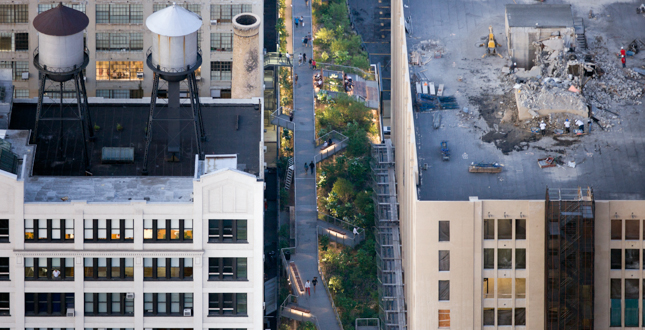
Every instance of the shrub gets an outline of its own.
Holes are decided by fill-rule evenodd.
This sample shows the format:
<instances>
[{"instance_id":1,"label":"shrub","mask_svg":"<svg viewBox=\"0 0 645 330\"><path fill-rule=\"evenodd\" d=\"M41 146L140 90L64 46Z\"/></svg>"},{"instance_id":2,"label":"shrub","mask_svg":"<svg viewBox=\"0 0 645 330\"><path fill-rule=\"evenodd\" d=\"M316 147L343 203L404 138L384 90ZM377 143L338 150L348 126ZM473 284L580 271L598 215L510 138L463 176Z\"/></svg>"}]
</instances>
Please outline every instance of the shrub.
<instances>
[{"instance_id":1,"label":"shrub","mask_svg":"<svg viewBox=\"0 0 645 330\"><path fill-rule=\"evenodd\" d=\"M354 194L354 186L350 181L343 178L338 178L334 184L332 189L332 193L334 193L338 196L339 200L343 203L347 203L353 198Z\"/></svg>"},{"instance_id":2,"label":"shrub","mask_svg":"<svg viewBox=\"0 0 645 330\"><path fill-rule=\"evenodd\" d=\"M316 40L324 44L329 44L336 38L335 33L334 31L323 27L316 32L315 36L315 40Z\"/></svg>"}]
</instances>

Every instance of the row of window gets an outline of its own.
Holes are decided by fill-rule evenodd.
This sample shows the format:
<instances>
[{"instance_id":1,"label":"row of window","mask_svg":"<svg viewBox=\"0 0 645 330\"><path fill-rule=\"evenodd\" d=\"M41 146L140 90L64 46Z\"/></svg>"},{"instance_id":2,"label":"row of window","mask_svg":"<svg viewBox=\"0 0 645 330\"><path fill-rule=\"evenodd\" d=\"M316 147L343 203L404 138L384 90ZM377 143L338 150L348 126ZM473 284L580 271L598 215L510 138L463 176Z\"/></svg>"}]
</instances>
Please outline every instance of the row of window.
<instances>
[{"instance_id":1,"label":"row of window","mask_svg":"<svg viewBox=\"0 0 645 330\"><path fill-rule=\"evenodd\" d=\"M510 249L500 248L496 249L492 248L484 248L484 269L495 269L495 252L497 251L497 269L513 269L514 264L514 269L526 269L526 249ZM513 265L513 256L513 252L515 252L515 262Z\"/></svg>"},{"instance_id":2,"label":"row of window","mask_svg":"<svg viewBox=\"0 0 645 330\"><path fill-rule=\"evenodd\" d=\"M101 97L111 99L133 99L142 98L144 94L142 89L126 90L128 89L96 89L96 97Z\"/></svg>"},{"instance_id":3,"label":"row of window","mask_svg":"<svg viewBox=\"0 0 645 330\"><path fill-rule=\"evenodd\" d=\"M484 219L484 225L483 229L484 235L484 239L489 240L495 239L495 223L497 222L497 239L500 240L507 239L526 240L526 219L515 219L515 228L513 228L513 219L499 219L496 221L495 219ZM513 233L515 233L515 237L513 237Z\"/></svg>"},{"instance_id":4,"label":"row of window","mask_svg":"<svg viewBox=\"0 0 645 330\"><path fill-rule=\"evenodd\" d=\"M611 249L610 254L610 259L611 269L618 270L622 269L640 269L640 249L624 249L624 268L622 263L623 257L623 249ZM645 250L643 250L643 254L645 257ZM645 264L644 267L645 270Z\"/></svg>"},{"instance_id":5,"label":"row of window","mask_svg":"<svg viewBox=\"0 0 645 330\"><path fill-rule=\"evenodd\" d=\"M134 219L84 219L84 242L132 242L134 238ZM74 221L70 219L25 219L24 224L25 242L74 242ZM144 242L193 242L193 220L173 219L156 220L148 219L144 221ZM209 243L222 243L247 242L247 220L209 220ZM0 237L0 241L8 242L8 220L0 220Z\"/></svg>"},{"instance_id":6,"label":"row of window","mask_svg":"<svg viewBox=\"0 0 645 330\"><path fill-rule=\"evenodd\" d=\"M84 293L84 310L85 316L98 316L111 315L134 316L134 297L128 297L126 293ZM68 308L74 308L74 293L25 293L25 316L63 316ZM184 309L193 309L193 293L144 293L144 316L183 315ZM208 316L229 316L233 315L242 316L247 316L247 293L209 293L209 311ZM10 293L0 293L0 315L10 315Z\"/></svg>"},{"instance_id":7,"label":"row of window","mask_svg":"<svg viewBox=\"0 0 645 330\"><path fill-rule=\"evenodd\" d=\"M515 282L515 298L520 299L526 298L526 278L497 278L497 297L499 298L506 299L513 298L513 282ZM483 294L484 298L495 298L495 278L483 278Z\"/></svg>"},{"instance_id":8,"label":"row of window","mask_svg":"<svg viewBox=\"0 0 645 330\"><path fill-rule=\"evenodd\" d=\"M63 3L64 6L80 11L84 13L86 12L86 8L85 4L75 3ZM39 14L50 9L54 8L59 4L57 3L51 3L47 4L38 4L38 14Z\"/></svg>"},{"instance_id":9,"label":"row of window","mask_svg":"<svg viewBox=\"0 0 645 330\"><path fill-rule=\"evenodd\" d=\"M643 290L641 294L638 293L641 286L641 279L624 279L624 298L623 295L623 287L622 279L610 279L610 297L611 301L610 306L610 327L639 327L639 299L643 299L645 305L645 280L642 282ZM622 304L624 300L624 315L622 312ZM644 308L643 319L645 323L645 310Z\"/></svg>"},{"instance_id":10,"label":"row of window","mask_svg":"<svg viewBox=\"0 0 645 330\"><path fill-rule=\"evenodd\" d=\"M133 280L134 274L134 258L84 258L84 280ZM193 280L193 258L144 258L144 281L165 280ZM74 280L74 258L25 258L25 280ZM246 280L248 267L247 258L209 258L209 281ZM9 258L0 258L0 280L9 280Z\"/></svg>"},{"instance_id":11,"label":"row of window","mask_svg":"<svg viewBox=\"0 0 645 330\"><path fill-rule=\"evenodd\" d=\"M23 51L28 51L29 47L28 39L28 33L2 32L0 35L0 52Z\"/></svg>"},{"instance_id":12,"label":"row of window","mask_svg":"<svg viewBox=\"0 0 645 330\"><path fill-rule=\"evenodd\" d=\"M526 325L526 308L496 308L483 308L483 320L484 326L511 326L513 325L518 326L522 326ZM497 311L497 318L496 316Z\"/></svg>"},{"instance_id":13,"label":"row of window","mask_svg":"<svg viewBox=\"0 0 645 330\"><path fill-rule=\"evenodd\" d=\"M611 220L611 240L623 240L623 221L624 223L624 236L625 240L639 240L641 239L640 235L641 231L640 224L641 226L641 220ZM643 235L643 239L645 239L645 222L642 229Z\"/></svg>"}]
</instances>

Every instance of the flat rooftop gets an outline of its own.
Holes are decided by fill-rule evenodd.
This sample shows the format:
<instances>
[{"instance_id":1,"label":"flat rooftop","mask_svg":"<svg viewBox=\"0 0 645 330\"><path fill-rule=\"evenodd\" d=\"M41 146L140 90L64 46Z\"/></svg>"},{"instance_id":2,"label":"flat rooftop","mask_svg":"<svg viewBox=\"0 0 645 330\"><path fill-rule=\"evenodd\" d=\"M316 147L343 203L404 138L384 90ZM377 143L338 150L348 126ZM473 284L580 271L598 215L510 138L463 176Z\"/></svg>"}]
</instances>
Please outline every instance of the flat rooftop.
<instances>
[{"instance_id":1,"label":"flat rooftop","mask_svg":"<svg viewBox=\"0 0 645 330\"><path fill-rule=\"evenodd\" d=\"M29 145L29 136L35 122L36 103L14 103L11 130L6 131L6 139L12 143L12 149L26 164L24 202L66 202L76 200L91 202L123 202L136 201L190 203L195 172L196 141L192 121L182 122L180 132L181 150L179 162L168 162L166 152L167 140L166 123L160 120L154 124L148 167L150 172L149 176L141 176L145 143L145 129L150 105L128 104L90 105L92 119L100 128L96 134L97 139L89 144L91 156L90 172L94 175L85 177L80 130L77 122L65 122L61 130L60 122L40 121L38 144ZM236 155L238 170L258 176L260 171L261 111L255 110L254 104L207 104L202 107L204 125L208 140L201 144L206 155ZM102 147L134 147L134 164L101 164L101 151ZM116 123L123 125L123 130L117 132ZM198 168L203 170L203 163Z\"/></svg>"},{"instance_id":2,"label":"flat rooftop","mask_svg":"<svg viewBox=\"0 0 645 330\"><path fill-rule=\"evenodd\" d=\"M444 51L444 58L433 59L423 66L410 66L411 76L419 76L438 85L445 84L445 95L456 95L460 108L469 107L469 115L461 110L436 111L442 115L440 128L433 129L433 112L414 112L418 160L421 178L418 194L419 200L452 201L467 201L471 195L482 199L527 199L544 200L547 188L561 188L592 187L596 200L645 200L645 131L644 105L615 105L610 109L620 115L614 126L603 132L595 123L591 134L582 137L542 136L513 125L500 123L504 110L511 101L512 85L505 83L501 68L510 61L496 57L481 58L484 49L472 46L488 33L488 26L492 24L498 42L505 46L504 25L504 7L513 0L488 2L464 1L464 6L456 7L450 2L410 0L405 15L412 17L414 35L408 38L408 52L418 48L423 40L436 40ZM574 1L581 4L575 9L585 17L587 39L590 43L597 36L602 36L610 52L638 37L645 28L645 20L633 13L633 3L617 3L606 6L603 12L612 12L611 18L600 15L594 20L586 20L589 7L582 1ZM473 162L496 162L504 166L500 174L468 173L468 166ZM563 166L540 169L536 159L561 156L563 161L576 161L576 168ZM439 144L446 139L452 155L449 161L442 161ZM645 51L628 60L628 65L639 66L645 64ZM507 49L502 45L501 54L507 57ZM622 26L633 26L627 32ZM606 36L621 35L620 39ZM424 164L428 164L427 170L423 170Z\"/></svg>"},{"instance_id":3,"label":"flat rooftop","mask_svg":"<svg viewBox=\"0 0 645 330\"><path fill-rule=\"evenodd\" d=\"M508 4L506 7L506 14L508 21L510 27L573 27L573 18L571 5L557 4Z\"/></svg>"}]
</instances>

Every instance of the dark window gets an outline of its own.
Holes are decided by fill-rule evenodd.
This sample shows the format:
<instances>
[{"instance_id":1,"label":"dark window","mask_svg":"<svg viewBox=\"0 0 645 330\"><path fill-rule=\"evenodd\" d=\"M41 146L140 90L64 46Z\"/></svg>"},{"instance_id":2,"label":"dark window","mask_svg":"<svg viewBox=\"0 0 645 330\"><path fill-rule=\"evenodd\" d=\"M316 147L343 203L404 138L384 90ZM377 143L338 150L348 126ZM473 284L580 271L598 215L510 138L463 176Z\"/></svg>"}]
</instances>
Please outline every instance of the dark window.
<instances>
[{"instance_id":1,"label":"dark window","mask_svg":"<svg viewBox=\"0 0 645 330\"><path fill-rule=\"evenodd\" d=\"M133 280L134 270L134 258L84 258L84 277L86 281L105 280L129 281Z\"/></svg>"},{"instance_id":2,"label":"dark window","mask_svg":"<svg viewBox=\"0 0 645 330\"><path fill-rule=\"evenodd\" d=\"M611 257L611 269L622 269L622 250L620 249L611 249L610 253Z\"/></svg>"},{"instance_id":3,"label":"dark window","mask_svg":"<svg viewBox=\"0 0 645 330\"><path fill-rule=\"evenodd\" d=\"M498 249L498 269L512 269L512 249Z\"/></svg>"},{"instance_id":4,"label":"dark window","mask_svg":"<svg viewBox=\"0 0 645 330\"><path fill-rule=\"evenodd\" d=\"M486 327L486 325L490 325L494 326L495 324L495 309L493 308L484 308L483 313L483 322Z\"/></svg>"},{"instance_id":5,"label":"dark window","mask_svg":"<svg viewBox=\"0 0 645 330\"><path fill-rule=\"evenodd\" d=\"M526 249L521 249L519 248L515 250L516 254L515 269L525 269L526 267Z\"/></svg>"},{"instance_id":6,"label":"dark window","mask_svg":"<svg viewBox=\"0 0 645 330\"><path fill-rule=\"evenodd\" d=\"M512 325L512 309L508 308L498 308L497 312L498 314L498 326L508 325Z\"/></svg>"},{"instance_id":7,"label":"dark window","mask_svg":"<svg viewBox=\"0 0 645 330\"><path fill-rule=\"evenodd\" d=\"M0 7L0 23L28 23L28 4L2 4Z\"/></svg>"},{"instance_id":8,"label":"dark window","mask_svg":"<svg viewBox=\"0 0 645 330\"><path fill-rule=\"evenodd\" d=\"M638 327L639 323L638 307L639 291L639 279L625 279L625 327Z\"/></svg>"},{"instance_id":9,"label":"dark window","mask_svg":"<svg viewBox=\"0 0 645 330\"><path fill-rule=\"evenodd\" d=\"M639 226L640 224L640 220L625 220L625 239L628 240L639 240L640 230Z\"/></svg>"},{"instance_id":10,"label":"dark window","mask_svg":"<svg viewBox=\"0 0 645 330\"><path fill-rule=\"evenodd\" d=\"M15 51L28 51L29 46L28 45L28 38L29 34L27 33L15 33L15 41L14 43L15 47Z\"/></svg>"},{"instance_id":11,"label":"dark window","mask_svg":"<svg viewBox=\"0 0 645 330\"><path fill-rule=\"evenodd\" d=\"M193 258L144 258L144 281L167 280L193 280Z\"/></svg>"},{"instance_id":12,"label":"dark window","mask_svg":"<svg viewBox=\"0 0 645 330\"><path fill-rule=\"evenodd\" d=\"M450 222L448 221L439 221L439 241L450 241Z\"/></svg>"},{"instance_id":13,"label":"dark window","mask_svg":"<svg viewBox=\"0 0 645 330\"><path fill-rule=\"evenodd\" d=\"M184 309L190 309L192 316L193 302L193 293L144 293L144 315L147 316L176 315L183 315Z\"/></svg>"},{"instance_id":14,"label":"dark window","mask_svg":"<svg viewBox=\"0 0 645 330\"><path fill-rule=\"evenodd\" d=\"M524 219L517 219L515 220L516 224L516 228L515 231L516 235L515 239L518 240L525 240L526 238L526 220Z\"/></svg>"},{"instance_id":15,"label":"dark window","mask_svg":"<svg viewBox=\"0 0 645 330\"><path fill-rule=\"evenodd\" d=\"M74 258L24 258L25 268L25 280L74 280Z\"/></svg>"},{"instance_id":16,"label":"dark window","mask_svg":"<svg viewBox=\"0 0 645 330\"><path fill-rule=\"evenodd\" d=\"M491 278L484 278L483 281L483 290L484 298L494 298L495 296L495 288L494 290L495 284L495 280Z\"/></svg>"},{"instance_id":17,"label":"dark window","mask_svg":"<svg viewBox=\"0 0 645 330\"><path fill-rule=\"evenodd\" d=\"M614 240L622 240L622 220L611 220L611 239Z\"/></svg>"},{"instance_id":18,"label":"dark window","mask_svg":"<svg viewBox=\"0 0 645 330\"><path fill-rule=\"evenodd\" d=\"M484 269L494 269L494 255L495 249L486 249L485 247L484 252Z\"/></svg>"},{"instance_id":19,"label":"dark window","mask_svg":"<svg viewBox=\"0 0 645 330\"><path fill-rule=\"evenodd\" d=\"M444 280L440 280L439 283L439 301L449 301L450 299L450 281Z\"/></svg>"},{"instance_id":20,"label":"dark window","mask_svg":"<svg viewBox=\"0 0 645 330\"><path fill-rule=\"evenodd\" d=\"M25 242L61 242L70 243L74 241L74 221L71 219L32 219L25 219Z\"/></svg>"},{"instance_id":21,"label":"dark window","mask_svg":"<svg viewBox=\"0 0 645 330\"><path fill-rule=\"evenodd\" d=\"M148 219L144 221L144 242L148 243L151 242L174 242L172 243L192 242L193 236L192 220L169 219L165 220L156 220Z\"/></svg>"},{"instance_id":22,"label":"dark window","mask_svg":"<svg viewBox=\"0 0 645 330\"><path fill-rule=\"evenodd\" d=\"M610 327L621 327L622 325L621 301L622 297L621 286L621 279L610 279L610 297L611 301L610 314Z\"/></svg>"},{"instance_id":23,"label":"dark window","mask_svg":"<svg viewBox=\"0 0 645 330\"><path fill-rule=\"evenodd\" d=\"M98 242L102 243L111 242L126 242L130 243L133 242L134 230L134 220L130 219L84 219L84 242Z\"/></svg>"},{"instance_id":24,"label":"dark window","mask_svg":"<svg viewBox=\"0 0 645 330\"><path fill-rule=\"evenodd\" d=\"M0 315L5 316L11 315L10 314L10 293L0 293Z\"/></svg>"},{"instance_id":25,"label":"dark window","mask_svg":"<svg viewBox=\"0 0 645 330\"><path fill-rule=\"evenodd\" d=\"M7 257L2 257L4 258L0 258L0 280L8 280L10 279L9 275L10 275L9 269L10 271L9 264L9 258Z\"/></svg>"},{"instance_id":26,"label":"dark window","mask_svg":"<svg viewBox=\"0 0 645 330\"><path fill-rule=\"evenodd\" d=\"M85 293L84 296L85 300L84 305L85 306L84 310L85 316L104 316L115 315L134 316L134 299L128 299L125 293Z\"/></svg>"},{"instance_id":27,"label":"dark window","mask_svg":"<svg viewBox=\"0 0 645 330\"><path fill-rule=\"evenodd\" d=\"M9 242L9 220L7 219L0 219L0 243L5 243Z\"/></svg>"},{"instance_id":28,"label":"dark window","mask_svg":"<svg viewBox=\"0 0 645 330\"><path fill-rule=\"evenodd\" d=\"M209 293L209 311L208 316L221 316L238 315L243 316L247 315L247 293Z\"/></svg>"},{"instance_id":29,"label":"dark window","mask_svg":"<svg viewBox=\"0 0 645 330\"><path fill-rule=\"evenodd\" d=\"M96 51L143 51L143 33L115 33L96 33Z\"/></svg>"},{"instance_id":30,"label":"dark window","mask_svg":"<svg viewBox=\"0 0 645 330\"><path fill-rule=\"evenodd\" d=\"M211 219L209 222L209 243L247 243L247 220L217 220Z\"/></svg>"},{"instance_id":31,"label":"dark window","mask_svg":"<svg viewBox=\"0 0 645 330\"><path fill-rule=\"evenodd\" d=\"M450 251L446 250L440 250L439 253L439 271L449 271L450 269Z\"/></svg>"},{"instance_id":32,"label":"dark window","mask_svg":"<svg viewBox=\"0 0 645 330\"><path fill-rule=\"evenodd\" d=\"M211 61L211 81L227 81L232 80L232 62L228 61Z\"/></svg>"},{"instance_id":33,"label":"dark window","mask_svg":"<svg viewBox=\"0 0 645 330\"><path fill-rule=\"evenodd\" d=\"M512 220L508 219L502 219L498 220L498 239L512 239Z\"/></svg>"},{"instance_id":34,"label":"dark window","mask_svg":"<svg viewBox=\"0 0 645 330\"><path fill-rule=\"evenodd\" d=\"M66 310L69 308L74 308L74 293L25 293L25 315L32 316L65 316Z\"/></svg>"},{"instance_id":35,"label":"dark window","mask_svg":"<svg viewBox=\"0 0 645 330\"><path fill-rule=\"evenodd\" d=\"M247 258L209 258L209 281L235 280L247 280Z\"/></svg>"},{"instance_id":36,"label":"dark window","mask_svg":"<svg viewBox=\"0 0 645 330\"><path fill-rule=\"evenodd\" d=\"M514 312L515 318L515 325L518 326L525 326L526 324L526 312L525 308L515 308L515 314Z\"/></svg>"},{"instance_id":37,"label":"dark window","mask_svg":"<svg viewBox=\"0 0 645 330\"><path fill-rule=\"evenodd\" d=\"M625 249L625 269L640 269L640 260L639 249Z\"/></svg>"},{"instance_id":38,"label":"dark window","mask_svg":"<svg viewBox=\"0 0 645 330\"><path fill-rule=\"evenodd\" d=\"M252 4L225 4L221 5L217 4L211 4L210 10L211 20L218 20L219 23L226 23L231 22L232 18L237 15L244 12L252 12Z\"/></svg>"},{"instance_id":39,"label":"dark window","mask_svg":"<svg viewBox=\"0 0 645 330\"><path fill-rule=\"evenodd\" d=\"M493 219L484 219L484 239L495 239L495 220Z\"/></svg>"}]
</instances>

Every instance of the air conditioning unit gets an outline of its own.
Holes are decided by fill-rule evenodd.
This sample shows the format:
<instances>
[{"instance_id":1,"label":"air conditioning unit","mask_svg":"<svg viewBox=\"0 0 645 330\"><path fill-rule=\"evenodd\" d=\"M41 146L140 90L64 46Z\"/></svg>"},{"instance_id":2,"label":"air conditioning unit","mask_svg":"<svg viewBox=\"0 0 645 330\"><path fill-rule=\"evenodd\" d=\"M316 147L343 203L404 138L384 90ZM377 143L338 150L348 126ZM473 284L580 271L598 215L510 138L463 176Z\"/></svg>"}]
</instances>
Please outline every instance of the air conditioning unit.
<instances>
[{"instance_id":1,"label":"air conditioning unit","mask_svg":"<svg viewBox=\"0 0 645 330\"><path fill-rule=\"evenodd\" d=\"M137 72L136 74L136 78L139 79L143 79L144 75L145 74L141 71L142 72Z\"/></svg>"},{"instance_id":2,"label":"air conditioning unit","mask_svg":"<svg viewBox=\"0 0 645 330\"><path fill-rule=\"evenodd\" d=\"M29 72L23 72L22 75L22 80L28 80L29 78Z\"/></svg>"},{"instance_id":3,"label":"air conditioning unit","mask_svg":"<svg viewBox=\"0 0 645 330\"><path fill-rule=\"evenodd\" d=\"M75 312L74 308L67 308L66 313L66 317L73 317L75 316Z\"/></svg>"},{"instance_id":4,"label":"air conditioning unit","mask_svg":"<svg viewBox=\"0 0 645 330\"><path fill-rule=\"evenodd\" d=\"M217 25L218 21L219 20L211 20L210 23L212 25Z\"/></svg>"},{"instance_id":5,"label":"air conditioning unit","mask_svg":"<svg viewBox=\"0 0 645 330\"><path fill-rule=\"evenodd\" d=\"M134 293L130 292L126 293L126 299L127 299L131 300L134 299Z\"/></svg>"},{"instance_id":6,"label":"air conditioning unit","mask_svg":"<svg viewBox=\"0 0 645 330\"><path fill-rule=\"evenodd\" d=\"M190 309L184 309L183 314L183 316L188 317L192 316L192 310Z\"/></svg>"}]
</instances>

